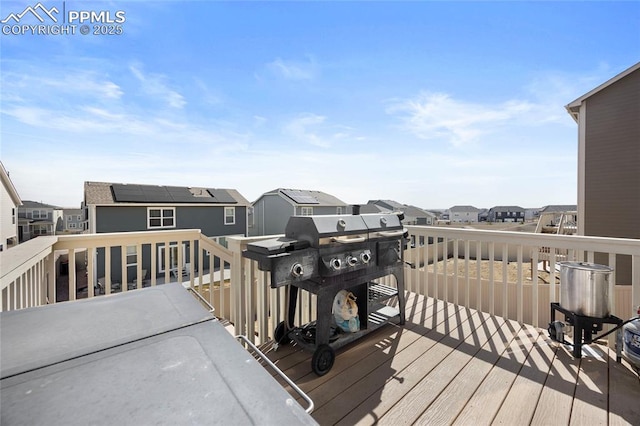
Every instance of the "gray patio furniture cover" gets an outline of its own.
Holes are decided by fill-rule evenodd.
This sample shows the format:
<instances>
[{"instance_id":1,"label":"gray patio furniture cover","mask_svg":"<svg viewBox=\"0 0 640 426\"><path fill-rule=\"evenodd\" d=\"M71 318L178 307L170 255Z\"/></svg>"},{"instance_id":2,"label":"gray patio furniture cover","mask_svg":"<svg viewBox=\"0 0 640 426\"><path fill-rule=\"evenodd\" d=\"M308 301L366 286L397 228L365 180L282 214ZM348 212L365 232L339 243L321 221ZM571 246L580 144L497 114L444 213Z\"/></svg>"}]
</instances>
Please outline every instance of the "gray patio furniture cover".
<instances>
[{"instance_id":1,"label":"gray patio furniture cover","mask_svg":"<svg viewBox=\"0 0 640 426\"><path fill-rule=\"evenodd\" d=\"M184 287L176 283L87 300L1 313L1 425L80 424L190 424L259 425L316 424L314 420Z\"/></svg>"}]
</instances>

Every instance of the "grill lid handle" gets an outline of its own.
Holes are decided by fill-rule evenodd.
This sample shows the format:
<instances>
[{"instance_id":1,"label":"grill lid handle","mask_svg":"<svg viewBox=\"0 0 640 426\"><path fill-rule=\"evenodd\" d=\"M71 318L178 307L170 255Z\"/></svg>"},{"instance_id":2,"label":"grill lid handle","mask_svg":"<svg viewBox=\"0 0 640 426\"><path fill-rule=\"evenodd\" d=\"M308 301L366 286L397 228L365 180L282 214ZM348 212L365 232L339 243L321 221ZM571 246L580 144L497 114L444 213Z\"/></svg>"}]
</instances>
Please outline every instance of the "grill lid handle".
<instances>
[{"instance_id":1,"label":"grill lid handle","mask_svg":"<svg viewBox=\"0 0 640 426\"><path fill-rule=\"evenodd\" d=\"M379 235L385 237L397 237L403 235L405 231L403 228L402 230L388 231L382 231L378 232Z\"/></svg>"},{"instance_id":2,"label":"grill lid handle","mask_svg":"<svg viewBox=\"0 0 640 426\"><path fill-rule=\"evenodd\" d=\"M330 241L335 242L343 244L349 244L358 243L366 241L366 237L354 237L343 236L339 237L332 237Z\"/></svg>"}]
</instances>

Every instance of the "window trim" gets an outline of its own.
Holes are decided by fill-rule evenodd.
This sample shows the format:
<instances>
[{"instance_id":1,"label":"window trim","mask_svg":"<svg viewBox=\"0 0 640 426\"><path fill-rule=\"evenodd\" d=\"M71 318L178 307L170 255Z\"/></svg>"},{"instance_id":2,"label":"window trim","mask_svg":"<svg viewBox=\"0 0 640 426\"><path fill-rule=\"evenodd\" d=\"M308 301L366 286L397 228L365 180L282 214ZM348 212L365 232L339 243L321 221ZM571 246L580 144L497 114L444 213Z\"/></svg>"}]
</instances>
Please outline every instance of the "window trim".
<instances>
[{"instance_id":1,"label":"window trim","mask_svg":"<svg viewBox=\"0 0 640 426\"><path fill-rule=\"evenodd\" d=\"M165 229L176 228L176 207L147 207L147 229ZM170 218L163 215L166 210L172 211L171 220L172 218L172 225L164 225L164 220ZM153 219L155 220L160 219L160 226L151 226L151 220ZM160 216L151 217L151 212L157 210L160 212Z\"/></svg>"},{"instance_id":2,"label":"window trim","mask_svg":"<svg viewBox=\"0 0 640 426\"><path fill-rule=\"evenodd\" d=\"M301 206L300 208L300 212L302 216L312 216L313 214L313 207L307 206Z\"/></svg>"},{"instance_id":3,"label":"window trim","mask_svg":"<svg viewBox=\"0 0 640 426\"><path fill-rule=\"evenodd\" d=\"M227 225L235 225L236 222L235 217L236 219L236 211L235 207L224 207L224 224ZM228 210L232 212L231 216L227 214ZM227 221L228 217L233 219L231 221Z\"/></svg>"}]
</instances>

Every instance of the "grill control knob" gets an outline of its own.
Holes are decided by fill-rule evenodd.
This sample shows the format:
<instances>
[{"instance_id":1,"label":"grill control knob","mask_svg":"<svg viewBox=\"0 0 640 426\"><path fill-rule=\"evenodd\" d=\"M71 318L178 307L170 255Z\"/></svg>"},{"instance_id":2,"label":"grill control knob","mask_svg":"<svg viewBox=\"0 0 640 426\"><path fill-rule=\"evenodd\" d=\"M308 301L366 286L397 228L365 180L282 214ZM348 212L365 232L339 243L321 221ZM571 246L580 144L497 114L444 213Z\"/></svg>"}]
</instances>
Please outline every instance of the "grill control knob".
<instances>
[{"instance_id":1,"label":"grill control knob","mask_svg":"<svg viewBox=\"0 0 640 426\"><path fill-rule=\"evenodd\" d=\"M330 265L333 270L339 270L341 267L341 260L337 258L334 258L330 260Z\"/></svg>"},{"instance_id":2,"label":"grill control knob","mask_svg":"<svg viewBox=\"0 0 640 426\"><path fill-rule=\"evenodd\" d=\"M299 263L296 263L292 265L291 270L291 275L295 277L299 277L303 275L304 274L304 270L303 266Z\"/></svg>"},{"instance_id":3,"label":"grill control knob","mask_svg":"<svg viewBox=\"0 0 640 426\"><path fill-rule=\"evenodd\" d=\"M349 265L349 266L353 267L353 266L357 265L358 261L358 259L354 256L349 256L347 261Z\"/></svg>"},{"instance_id":4,"label":"grill control knob","mask_svg":"<svg viewBox=\"0 0 640 426\"><path fill-rule=\"evenodd\" d=\"M362 262L362 263L367 264L371 259L371 255L369 251L364 251L366 252L361 253L360 258Z\"/></svg>"}]
</instances>

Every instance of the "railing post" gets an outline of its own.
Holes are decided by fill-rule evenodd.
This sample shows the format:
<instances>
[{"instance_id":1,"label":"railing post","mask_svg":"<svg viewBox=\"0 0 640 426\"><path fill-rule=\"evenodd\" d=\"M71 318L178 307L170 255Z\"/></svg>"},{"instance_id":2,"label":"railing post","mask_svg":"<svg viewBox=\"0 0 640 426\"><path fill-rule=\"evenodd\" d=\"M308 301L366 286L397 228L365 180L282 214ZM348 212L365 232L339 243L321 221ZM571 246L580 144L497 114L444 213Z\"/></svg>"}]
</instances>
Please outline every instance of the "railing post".
<instances>
[{"instance_id":1,"label":"railing post","mask_svg":"<svg viewBox=\"0 0 640 426\"><path fill-rule=\"evenodd\" d=\"M228 243L229 249L233 252L231 270L230 295L230 321L235 325L235 334L244 334L244 328L242 324L242 292L244 272L244 268L242 256L242 243L240 239L232 238L228 238Z\"/></svg>"}]
</instances>

